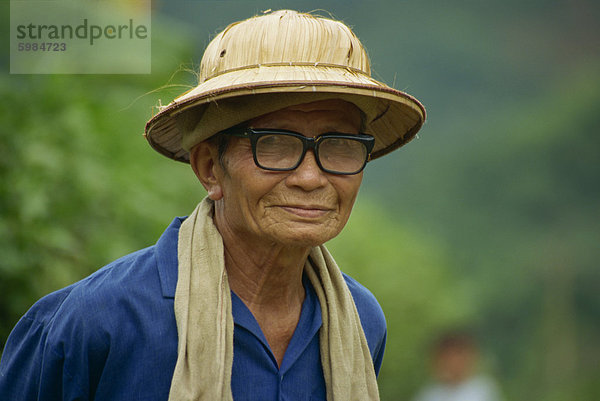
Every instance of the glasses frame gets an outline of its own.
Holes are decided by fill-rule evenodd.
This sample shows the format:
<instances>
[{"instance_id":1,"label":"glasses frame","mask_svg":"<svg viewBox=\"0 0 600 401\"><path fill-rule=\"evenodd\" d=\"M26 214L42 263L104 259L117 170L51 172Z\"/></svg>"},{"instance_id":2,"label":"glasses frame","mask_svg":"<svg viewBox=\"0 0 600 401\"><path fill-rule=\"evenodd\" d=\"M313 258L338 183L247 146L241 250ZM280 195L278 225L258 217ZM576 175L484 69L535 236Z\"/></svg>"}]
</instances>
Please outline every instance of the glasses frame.
<instances>
[{"instance_id":1,"label":"glasses frame","mask_svg":"<svg viewBox=\"0 0 600 401\"><path fill-rule=\"evenodd\" d=\"M354 175L360 173L365 167L367 163L371 158L371 152L375 143L375 138L367 134L349 134L330 132L321 134L315 137L307 137L294 131L282 129L256 129L236 126L218 133L243 138L247 138L250 140L254 161L257 167L270 171L291 171L297 168L301 164L305 157L307 151L312 149L315 155L315 160L319 168L324 172L337 175ZM320 142L328 138L351 139L359 142L365 146L367 154L363 163L360 168L352 172L341 172L324 168L321 163L318 149ZM301 140L303 147L302 152L297 163L293 166L288 168L277 168L265 167L259 163L256 153L256 148L258 140L262 137L268 135L278 135L276 134L291 136L295 137Z\"/></svg>"}]
</instances>

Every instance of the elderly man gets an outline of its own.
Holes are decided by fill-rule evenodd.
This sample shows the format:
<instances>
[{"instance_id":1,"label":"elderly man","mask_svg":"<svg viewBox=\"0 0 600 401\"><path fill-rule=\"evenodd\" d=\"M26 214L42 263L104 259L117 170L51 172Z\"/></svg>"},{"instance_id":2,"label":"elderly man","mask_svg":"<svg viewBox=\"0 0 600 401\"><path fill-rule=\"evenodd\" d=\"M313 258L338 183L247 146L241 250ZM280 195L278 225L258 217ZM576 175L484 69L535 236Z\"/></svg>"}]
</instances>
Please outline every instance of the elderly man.
<instances>
[{"instance_id":1,"label":"elderly man","mask_svg":"<svg viewBox=\"0 0 600 401\"><path fill-rule=\"evenodd\" d=\"M369 160L384 155L411 140L423 123L426 113L418 101L371 78L365 50L349 28L340 22L287 10L275 12L230 25L209 44L202 59L198 86L173 101L147 123L146 137L154 149L178 161L189 162L208 195L187 219L176 218L154 246L121 258L82 281L41 299L18 323L5 348L0 369L0 400L27 400L379 400L376 377L381 365L386 337L385 319L372 293L340 271L323 244L338 234L347 222L361 183L363 169Z\"/></svg>"}]
</instances>

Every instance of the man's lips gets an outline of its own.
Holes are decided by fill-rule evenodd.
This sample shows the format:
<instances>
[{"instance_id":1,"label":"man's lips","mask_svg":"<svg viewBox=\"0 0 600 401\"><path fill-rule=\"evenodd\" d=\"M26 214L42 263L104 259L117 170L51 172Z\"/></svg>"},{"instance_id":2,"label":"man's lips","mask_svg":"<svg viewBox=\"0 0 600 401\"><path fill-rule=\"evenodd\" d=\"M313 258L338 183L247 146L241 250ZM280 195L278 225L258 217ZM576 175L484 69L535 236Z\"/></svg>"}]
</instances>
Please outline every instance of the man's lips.
<instances>
[{"instance_id":1,"label":"man's lips","mask_svg":"<svg viewBox=\"0 0 600 401\"><path fill-rule=\"evenodd\" d=\"M279 206L283 209L288 212L296 215L301 217L310 218L317 218L322 216L328 213L331 209L326 207L320 206L300 206L295 205L291 206Z\"/></svg>"}]
</instances>

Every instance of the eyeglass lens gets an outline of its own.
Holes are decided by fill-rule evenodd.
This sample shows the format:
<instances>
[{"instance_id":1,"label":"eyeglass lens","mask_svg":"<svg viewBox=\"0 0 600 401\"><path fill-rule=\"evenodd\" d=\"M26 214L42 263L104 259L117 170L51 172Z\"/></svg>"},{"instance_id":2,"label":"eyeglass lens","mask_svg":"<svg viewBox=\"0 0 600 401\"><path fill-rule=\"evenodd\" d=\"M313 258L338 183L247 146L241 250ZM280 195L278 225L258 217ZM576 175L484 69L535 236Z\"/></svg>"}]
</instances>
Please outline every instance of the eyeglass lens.
<instances>
[{"instance_id":1,"label":"eyeglass lens","mask_svg":"<svg viewBox=\"0 0 600 401\"><path fill-rule=\"evenodd\" d=\"M351 139L330 137L323 138L318 142L316 154L323 168L332 172L347 173L353 173L359 171L363 166L367 157L367 149L361 142ZM301 138L289 135L276 134L260 136L256 143L256 155L257 161L263 168L272 169L292 169L298 166L303 155L304 146Z\"/></svg>"}]
</instances>

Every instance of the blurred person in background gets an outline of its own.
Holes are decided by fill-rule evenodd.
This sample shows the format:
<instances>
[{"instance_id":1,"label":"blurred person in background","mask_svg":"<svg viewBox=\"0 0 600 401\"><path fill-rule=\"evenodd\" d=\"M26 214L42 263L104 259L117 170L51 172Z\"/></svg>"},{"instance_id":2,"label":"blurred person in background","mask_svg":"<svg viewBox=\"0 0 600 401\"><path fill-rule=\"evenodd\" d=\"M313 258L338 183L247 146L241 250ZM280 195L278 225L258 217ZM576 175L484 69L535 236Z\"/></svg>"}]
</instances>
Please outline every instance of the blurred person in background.
<instances>
[{"instance_id":1,"label":"blurred person in background","mask_svg":"<svg viewBox=\"0 0 600 401\"><path fill-rule=\"evenodd\" d=\"M478 347L473 337L465 331L452 331L441 335L432 349L431 362L433 381L421 389L413 401L500 401L501 397L495 381L489 377L477 372L478 365L480 357Z\"/></svg>"},{"instance_id":2,"label":"blurred person in background","mask_svg":"<svg viewBox=\"0 0 600 401\"><path fill-rule=\"evenodd\" d=\"M359 283L342 273L323 244L338 234L346 224L359 189L367 162L393 151L412 139L425 121L425 108L414 98L372 79L366 51L346 24L285 9L232 24L211 41L202 58L198 85L163 108L146 124L146 137L153 149L174 160L189 163L208 195L187 218L175 218L155 245L123 257L81 281L40 299L19 322L8 339L0 365L0 400L209 400L379 400L376 378L382 362L387 333L383 312L374 296Z\"/></svg>"}]
</instances>

